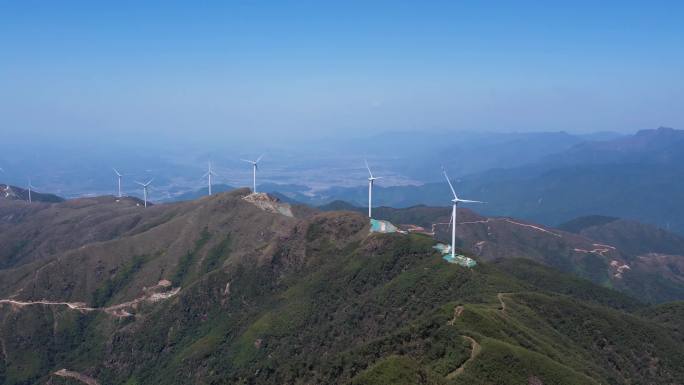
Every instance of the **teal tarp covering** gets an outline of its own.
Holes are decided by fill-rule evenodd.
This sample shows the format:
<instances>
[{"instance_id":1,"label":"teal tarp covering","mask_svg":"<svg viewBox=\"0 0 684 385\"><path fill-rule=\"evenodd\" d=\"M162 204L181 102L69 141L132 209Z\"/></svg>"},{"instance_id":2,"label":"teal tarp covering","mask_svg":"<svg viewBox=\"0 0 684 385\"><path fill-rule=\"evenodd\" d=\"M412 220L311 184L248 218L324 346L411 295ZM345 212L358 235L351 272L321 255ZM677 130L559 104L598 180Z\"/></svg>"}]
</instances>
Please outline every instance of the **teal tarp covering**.
<instances>
[{"instance_id":1,"label":"teal tarp covering","mask_svg":"<svg viewBox=\"0 0 684 385\"><path fill-rule=\"evenodd\" d=\"M372 219L371 217L370 221L371 227L371 232L386 233L394 233L398 231L398 228L389 222L388 221Z\"/></svg>"},{"instance_id":2,"label":"teal tarp covering","mask_svg":"<svg viewBox=\"0 0 684 385\"><path fill-rule=\"evenodd\" d=\"M476 261L471 258L461 255L455 255L453 258L451 255L451 249L449 245L439 243L432 247L439 251L443 254L443 259L448 262L460 265L466 267L472 267L476 265Z\"/></svg>"}]
</instances>

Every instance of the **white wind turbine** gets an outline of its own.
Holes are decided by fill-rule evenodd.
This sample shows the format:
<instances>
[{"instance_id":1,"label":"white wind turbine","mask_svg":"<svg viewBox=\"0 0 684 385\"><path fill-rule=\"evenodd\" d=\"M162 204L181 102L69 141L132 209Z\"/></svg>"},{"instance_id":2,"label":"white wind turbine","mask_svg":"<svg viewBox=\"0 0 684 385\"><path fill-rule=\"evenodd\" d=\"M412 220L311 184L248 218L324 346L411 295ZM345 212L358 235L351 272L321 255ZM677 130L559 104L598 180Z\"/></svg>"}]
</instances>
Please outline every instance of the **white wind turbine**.
<instances>
[{"instance_id":1,"label":"white wind turbine","mask_svg":"<svg viewBox=\"0 0 684 385\"><path fill-rule=\"evenodd\" d=\"M258 167L258 162L262 159L263 155L263 154L257 158L258 159L254 161L245 159L240 159L245 162L250 163L253 165L253 193L256 193L256 174Z\"/></svg>"},{"instance_id":2,"label":"white wind turbine","mask_svg":"<svg viewBox=\"0 0 684 385\"><path fill-rule=\"evenodd\" d=\"M368 214L369 218L372 218L372 191L375 179L381 179L382 177L374 177L369 167L367 160L365 160L365 164L367 169L369 173L368 182L369 180L368 195Z\"/></svg>"},{"instance_id":3,"label":"white wind turbine","mask_svg":"<svg viewBox=\"0 0 684 385\"><path fill-rule=\"evenodd\" d=\"M480 201L461 199L458 197L452 184L445 170L443 168L443 173L448 183L453 195L452 204L452 211L451 222L452 226L451 249L451 257L455 259L455 246L456 230L457 220L456 222L457 214L457 205L460 203L486 203Z\"/></svg>"},{"instance_id":4,"label":"white wind turbine","mask_svg":"<svg viewBox=\"0 0 684 385\"><path fill-rule=\"evenodd\" d=\"M146 209L147 205L148 193L148 189L153 179L150 179L147 183L135 182L138 184L142 186L144 191L144 206Z\"/></svg>"},{"instance_id":5,"label":"white wind turbine","mask_svg":"<svg viewBox=\"0 0 684 385\"><path fill-rule=\"evenodd\" d=\"M121 198L122 198L122 191L121 187L122 181L122 176L124 176L120 173L119 173L117 169L113 168L113 170L117 176L118 184L118 197Z\"/></svg>"},{"instance_id":6,"label":"white wind turbine","mask_svg":"<svg viewBox=\"0 0 684 385\"><path fill-rule=\"evenodd\" d=\"M211 165L211 161L209 161L208 164L208 171L202 176L204 177L208 177L208 195L212 195L212 176L216 176L216 175L213 171Z\"/></svg>"},{"instance_id":7,"label":"white wind turbine","mask_svg":"<svg viewBox=\"0 0 684 385\"><path fill-rule=\"evenodd\" d=\"M34 187L31 182L31 180L32 179L28 178L28 203L32 203L32 188L34 188Z\"/></svg>"}]
</instances>

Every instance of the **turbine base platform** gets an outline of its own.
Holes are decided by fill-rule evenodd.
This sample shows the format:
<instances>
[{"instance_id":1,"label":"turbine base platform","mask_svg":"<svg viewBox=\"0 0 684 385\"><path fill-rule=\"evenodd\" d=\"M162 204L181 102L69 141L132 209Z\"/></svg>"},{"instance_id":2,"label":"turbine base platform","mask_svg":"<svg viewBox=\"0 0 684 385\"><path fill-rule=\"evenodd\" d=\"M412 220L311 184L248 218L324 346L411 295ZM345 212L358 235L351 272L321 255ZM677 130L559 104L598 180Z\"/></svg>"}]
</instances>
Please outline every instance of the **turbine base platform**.
<instances>
[{"instance_id":1,"label":"turbine base platform","mask_svg":"<svg viewBox=\"0 0 684 385\"><path fill-rule=\"evenodd\" d=\"M396 233L401 231L398 228L388 221L372 219L371 217L370 222L370 226L371 224L370 231L372 233Z\"/></svg>"},{"instance_id":2,"label":"turbine base platform","mask_svg":"<svg viewBox=\"0 0 684 385\"><path fill-rule=\"evenodd\" d=\"M443 254L443 259L449 263L456 264L466 267L471 268L477 265L476 261L471 258L458 254L452 257L451 253L451 249L450 245L439 243L432 247L439 251Z\"/></svg>"},{"instance_id":3,"label":"turbine base platform","mask_svg":"<svg viewBox=\"0 0 684 385\"><path fill-rule=\"evenodd\" d=\"M455 257L453 257L449 254L450 255L445 255L444 254L443 259L449 263L457 264L466 267L471 268L477 265L476 261L471 258L467 257L463 255L455 255Z\"/></svg>"}]
</instances>

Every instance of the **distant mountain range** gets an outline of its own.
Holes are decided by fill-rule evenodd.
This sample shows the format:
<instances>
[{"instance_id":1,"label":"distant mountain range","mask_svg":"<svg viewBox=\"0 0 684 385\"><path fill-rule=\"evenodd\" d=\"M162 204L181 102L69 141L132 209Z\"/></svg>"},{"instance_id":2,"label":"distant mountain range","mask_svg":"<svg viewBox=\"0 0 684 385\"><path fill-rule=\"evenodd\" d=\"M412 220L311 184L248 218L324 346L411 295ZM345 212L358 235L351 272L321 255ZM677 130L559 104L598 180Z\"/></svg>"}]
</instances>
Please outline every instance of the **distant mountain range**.
<instances>
[{"instance_id":1,"label":"distant mountain range","mask_svg":"<svg viewBox=\"0 0 684 385\"><path fill-rule=\"evenodd\" d=\"M122 185L125 194L141 194L140 187L133 182L153 179L152 200L172 200L183 194L206 185L200 177L206 170L207 160L212 160L217 173L215 182L235 186L247 185L251 180L251 170L239 159L255 152L266 153L258 180L265 183L284 185L306 195L333 186L352 186L365 179L364 157L368 159L374 169L385 177L385 182L396 185L415 184L439 181L441 165L447 165L455 178L496 168L511 168L533 163L547 156L561 152L586 141L620 137L614 133L575 134L563 132L520 132L516 133L418 130L413 132L390 132L351 140L344 132L338 137L287 143L275 142L261 143L257 149L242 145L225 148L219 140L209 151L205 146L197 147L190 143L182 143L175 146L164 145L155 140L137 143L104 141L75 144L69 140L41 144L37 141L14 143L10 140L0 141L0 183L22 185L30 175L38 187L69 198L107 194L117 191L117 182L112 166L124 173Z\"/></svg>"},{"instance_id":2,"label":"distant mountain range","mask_svg":"<svg viewBox=\"0 0 684 385\"><path fill-rule=\"evenodd\" d=\"M476 208L484 214L517 217L552 226L560 224L577 217L589 215L601 215L632 219L684 234L684 205L680 203L684 192L684 131L667 128L644 130L632 135L608 140L577 143L566 150L520 167L496 169L474 174L456 179L457 190L463 198L483 200L488 203ZM378 206L405 207L421 204L438 206L448 204L450 197L447 183L441 182L415 186L402 186L384 187L376 185L374 200ZM367 187L355 187L335 187L318 192L314 195L292 192L286 193L291 199L315 205L341 200L360 206L367 205ZM478 156L487 157L486 152Z\"/></svg>"},{"instance_id":3,"label":"distant mountain range","mask_svg":"<svg viewBox=\"0 0 684 385\"><path fill-rule=\"evenodd\" d=\"M642 256L616 250L622 245L601 245L581 233L590 232L616 240L642 236L647 246L654 236L669 240L668 251L678 251L678 237L629 224L625 238L615 220L583 219L568 227L573 233L508 218L486 218L464 208L459 219L459 250L479 262L473 269L447 263L433 247L437 241L422 233L371 234L368 218L354 211L324 211L291 205L241 189L193 200L142 208L136 199L107 197L83 198L56 203L28 205L18 200L0 200L0 383L9 385L82 382L92 384L227 384L231 383L484 385L491 384L680 384L684 379L684 335L681 327L682 301L652 306L623 293L664 293L650 282L630 279ZM448 207L416 207L408 209L377 208L376 214L400 224L420 225L441 239L448 230ZM601 286L549 266L577 266L571 270L596 281L607 279ZM676 285L677 276L660 276L665 285ZM327 208L359 209L339 201ZM634 282L636 286L619 286L620 281Z\"/></svg>"}]
</instances>

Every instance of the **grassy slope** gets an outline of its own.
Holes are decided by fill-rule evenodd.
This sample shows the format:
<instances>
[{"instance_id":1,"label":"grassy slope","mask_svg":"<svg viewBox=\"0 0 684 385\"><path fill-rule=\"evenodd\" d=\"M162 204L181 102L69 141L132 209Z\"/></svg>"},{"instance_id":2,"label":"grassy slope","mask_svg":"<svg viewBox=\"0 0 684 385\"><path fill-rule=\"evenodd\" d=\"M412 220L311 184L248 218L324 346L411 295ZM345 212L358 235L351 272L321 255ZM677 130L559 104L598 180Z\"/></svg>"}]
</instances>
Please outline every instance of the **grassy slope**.
<instances>
[{"instance_id":1,"label":"grassy slope","mask_svg":"<svg viewBox=\"0 0 684 385\"><path fill-rule=\"evenodd\" d=\"M291 269L275 260L268 266L241 265L226 271L214 271L188 288L178 299L149 310L143 318L124 327L119 326L101 351L82 346L70 359L83 370L94 366L96 376L104 383L152 384L215 383L299 383L414 384L517 384L537 378L547 384L626 383L626 378L645 381L657 378L674 384L683 379L679 364L683 349L668 339L668 329L617 309L635 306L631 300L601 288L586 301L554 292L585 293L570 286L591 285L571 278L557 288L542 283L544 294L536 292L540 288L506 274L495 266L486 264L470 270L444 263L438 255L429 252L432 241L422 236L375 236L342 249L320 248L316 266ZM470 336L482 344L482 352L465 366L464 373L447 381L446 375L468 360L470 348L461 336ZM465 304L465 311L451 326L454 306ZM503 312L496 297L497 292L516 293L503 296L508 308ZM231 281L230 295L225 296L220 289ZM658 366L650 371L642 363L655 361ZM92 323L104 325L111 322L100 318ZM106 367L100 361L116 363Z\"/></svg>"},{"instance_id":2,"label":"grassy slope","mask_svg":"<svg viewBox=\"0 0 684 385\"><path fill-rule=\"evenodd\" d=\"M0 382L7 384L45 383L47 373L64 367L91 375L104 384L269 384L273 383L440 384L517 384L541 380L544 384L639 383L683 383L684 348L668 317L648 319L641 304L623 295L556 272L531 262L482 263L472 270L445 263L431 248L433 241L425 236L381 235L366 236L365 220L353 214L320 214L298 226L269 250L270 258L227 259L226 255L244 249L230 233L199 229L168 275L183 283L183 292L169 301L143 306L135 319L116 319L103 314L81 314L61 308L33 307L10 311L3 305L0 341L9 355L0 360ZM111 303L111 298L120 298L139 276L133 254L129 265L98 286L101 302ZM470 361L471 347L464 335L480 343L482 352ZM463 364L464 372L450 379L446 377ZM454 319L454 308L463 305L463 313Z\"/></svg>"}]
</instances>

